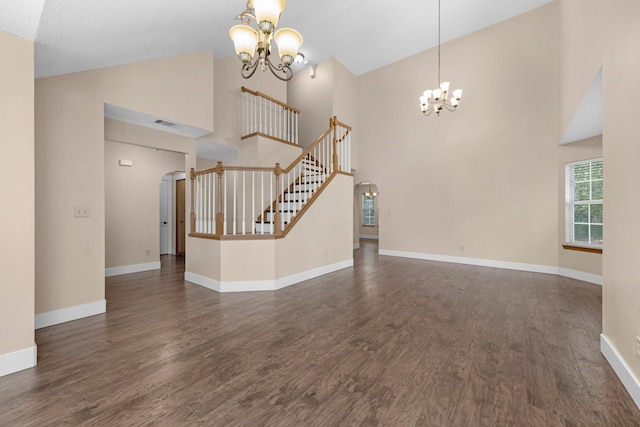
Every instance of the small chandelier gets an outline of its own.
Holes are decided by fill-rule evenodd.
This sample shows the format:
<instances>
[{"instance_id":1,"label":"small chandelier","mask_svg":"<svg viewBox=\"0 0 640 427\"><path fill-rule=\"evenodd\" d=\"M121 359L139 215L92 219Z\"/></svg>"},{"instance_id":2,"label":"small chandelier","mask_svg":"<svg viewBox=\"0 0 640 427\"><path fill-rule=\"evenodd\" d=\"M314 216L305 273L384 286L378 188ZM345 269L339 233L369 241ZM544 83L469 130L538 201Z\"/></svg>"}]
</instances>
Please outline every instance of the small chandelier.
<instances>
[{"instance_id":1,"label":"small chandelier","mask_svg":"<svg viewBox=\"0 0 640 427\"><path fill-rule=\"evenodd\" d=\"M441 110L445 108L450 111L455 111L461 99L462 93L461 89L454 90L450 99L448 99L450 82L441 82L440 77L440 4L440 0L438 0L438 80L439 88L432 90L426 90L419 99L422 113L426 116L428 116L435 111L438 116Z\"/></svg>"},{"instance_id":2,"label":"small chandelier","mask_svg":"<svg viewBox=\"0 0 640 427\"><path fill-rule=\"evenodd\" d=\"M303 41L302 36L296 30L288 28L282 28L274 32L281 14L285 7L285 0L248 0L247 5L247 10L241 13L239 17L242 23L231 28L229 34L234 43L236 53L243 64L241 71L242 76L247 79L253 75L259 66L263 72L268 68L279 80L287 81L292 78L293 73L290 67L294 60ZM272 39L277 44L281 63L275 65L270 61ZM257 29L252 28L249 24L253 20L257 25Z\"/></svg>"},{"instance_id":3,"label":"small chandelier","mask_svg":"<svg viewBox=\"0 0 640 427\"><path fill-rule=\"evenodd\" d=\"M369 190L366 192L364 194L367 199L370 200L376 197L379 194L376 192L372 192L372 189L371 182L369 182Z\"/></svg>"}]
</instances>

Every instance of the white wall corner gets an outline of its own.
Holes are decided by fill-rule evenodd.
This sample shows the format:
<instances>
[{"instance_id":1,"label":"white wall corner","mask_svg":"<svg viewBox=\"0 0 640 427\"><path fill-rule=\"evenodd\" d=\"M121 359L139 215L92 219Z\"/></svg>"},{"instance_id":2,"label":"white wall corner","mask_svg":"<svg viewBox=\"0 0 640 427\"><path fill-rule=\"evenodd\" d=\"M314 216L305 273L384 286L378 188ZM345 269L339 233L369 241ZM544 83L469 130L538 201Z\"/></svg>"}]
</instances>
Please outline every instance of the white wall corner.
<instances>
[{"instance_id":1,"label":"white wall corner","mask_svg":"<svg viewBox=\"0 0 640 427\"><path fill-rule=\"evenodd\" d=\"M601 351L632 398L637 407L640 409L640 382L612 344L606 337L604 334L601 334Z\"/></svg>"},{"instance_id":2,"label":"white wall corner","mask_svg":"<svg viewBox=\"0 0 640 427\"><path fill-rule=\"evenodd\" d=\"M25 349L10 353L0 355L0 377L7 375L26 369L36 366L37 362L37 347L35 342L33 346Z\"/></svg>"},{"instance_id":3,"label":"white wall corner","mask_svg":"<svg viewBox=\"0 0 640 427\"><path fill-rule=\"evenodd\" d=\"M481 259L431 254L387 250L383 249L378 250L379 255L408 258L433 261L454 263L487 267L514 270L558 275L558 267L532 264L510 262L504 261Z\"/></svg>"},{"instance_id":4,"label":"white wall corner","mask_svg":"<svg viewBox=\"0 0 640 427\"><path fill-rule=\"evenodd\" d=\"M603 286L603 281L602 276L583 272L578 271L564 268L558 268L558 274L561 276L574 279L579 280L598 285Z\"/></svg>"},{"instance_id":5,"label":"white wall corner","mask_svg":"<svg viewBox=\"0 0 640 427\"><path fill-rule=\"evenodd\" d=\"M56 310L35 315L35 328L38 329L95 315L106 313L106 299L104 299L99 301L58 310Z\"/></svg>"},{"instance_id":6,"label":"white wall corner","mask_svg":"<svg viewBox=\"0 0 640 427\"><path fill-rule=\"evenodd\" d=\"M124 266L105 268L105 277L109 277L126 274L141 272L157 270L161 269L161 262L159 261L154 262Z\"/></svg>"}]
</instances>

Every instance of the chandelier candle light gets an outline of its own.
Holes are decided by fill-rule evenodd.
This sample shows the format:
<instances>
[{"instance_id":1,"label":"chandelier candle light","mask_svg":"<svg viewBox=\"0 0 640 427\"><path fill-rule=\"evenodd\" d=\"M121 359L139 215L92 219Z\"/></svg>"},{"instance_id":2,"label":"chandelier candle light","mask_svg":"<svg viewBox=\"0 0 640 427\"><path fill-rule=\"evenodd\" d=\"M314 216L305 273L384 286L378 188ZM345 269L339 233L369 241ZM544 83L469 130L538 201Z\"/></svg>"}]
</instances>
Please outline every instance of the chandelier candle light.
<instances>
[{"instance_id":1,"label":"chandelier candle light","mask_svg":"<svg viewBox=\"0 0 640 427\"><path fill-rule=\"evenodd\" d=\"M438 78L439 88L432 90L428 90L424 91L422 96L419 97L422 112L426 117L435 111L438 116L441 110L445 108L450 111L455 111L461 99L462 93L461 89L454 90L450 99L448 99L450 82L444 82L440 83L440 10L440 0L438 0Z\"/></svg>"},{"instance_id":2,"label":"chandelier candle light","mask_svg":"<svg viewBox=\"0 0 640 427\"><path fill-rule=\"evenodd\" d=\"M231 28L229 34L234 43L236 53L243 64L241 71L242 76L247 79L253 76L259 65L262 72L268 68L277 78L286 81L292 79L293 73L290 67L294 60L303 41L302 37L298 31L288 28L282 28L275 31L281 14L285 7L285 0L248 0L247 5L247 10L241 13L239 17L242 23ZM281 63L276 65L272 63L270 57L272 39L277 44ZM250 26L252 19L257 25L257 30Z\"/></svg>"}]
</instances>

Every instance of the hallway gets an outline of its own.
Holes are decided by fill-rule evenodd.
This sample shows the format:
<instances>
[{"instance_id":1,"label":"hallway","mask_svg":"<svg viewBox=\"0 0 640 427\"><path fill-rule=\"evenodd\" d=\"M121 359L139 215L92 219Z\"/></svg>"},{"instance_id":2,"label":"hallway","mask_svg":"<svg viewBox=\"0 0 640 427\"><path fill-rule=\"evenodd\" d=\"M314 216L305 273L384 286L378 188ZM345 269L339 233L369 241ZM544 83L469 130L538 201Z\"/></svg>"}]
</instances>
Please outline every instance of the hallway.
<instances>
[{"instance_id":1,"label":"hallway","mask_svg":"<svg viewBox=\"0 0 640 427\"><path fill-rule=\"evenodd\" d=\"M38 367L0 378L0 426L37 425L144 425L287 426L324 425L553 426L558 425L627 426L640 425L640 413L599 351L601 287L551 275L377 256L377 241L364 240L354 254L355 266L274 292L220 294L183 281L184 258L168 256L162 258L163 270L106 278L107 314L37 330Z\"/></svg>"}]
</instances>

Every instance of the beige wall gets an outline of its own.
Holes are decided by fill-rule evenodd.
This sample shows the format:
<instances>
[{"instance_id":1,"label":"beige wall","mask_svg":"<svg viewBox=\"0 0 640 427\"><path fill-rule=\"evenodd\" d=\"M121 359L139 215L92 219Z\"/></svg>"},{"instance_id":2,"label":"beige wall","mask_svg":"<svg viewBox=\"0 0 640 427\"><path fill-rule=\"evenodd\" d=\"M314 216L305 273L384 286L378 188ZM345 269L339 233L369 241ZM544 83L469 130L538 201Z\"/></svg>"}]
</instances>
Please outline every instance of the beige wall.
<instances>
[{"instance_id":1,"label":"beige wall","mask_svg":"<svg viewBox=\"0 0 640 427\"><path fill-rule=\"evenodd\" d=\"M326 61L316 65L316 78L311 79L306 70L296 73L288 85L288 104L300 110L299 124L300 128L299 137L300 145L305 148L309 146L329 128L329 120L333 114L333 61Z\"/></svg>"},{"instance_id":2,"label":"beige wall","mask_svg":"<svg viewBox=\"0 0 640 427\"><path fill-rule=\"evenodd\" d=\"M104 121L103 104L107 103L205 129L213 129L213 54L208 52L91 71L40 79L35 84L36 107L36 229L36 314L104 300L105 236ZM73 218L74 206L88 206L92 215L88 218ZM187 169L195 164L195 155L187 156Z\"/></svg>"},{"instance_id":3,"label":"beige wall","mask_svg":"<svg viewBox=\"0 0 640 427\"><path fill-rule=\"evenodd\" d=\"M442 45L442 75L453 87L464 89L463 100L456 113L443 112L440 117L420 115L418 99L423 90L437 86L437 49L432 49L361 76L358 80L359 140L364 142L360 146L356 181L370 180L375 182L383 195L380 199L380 249L485 259L556 267L558 255L557 234L557 105L549 95L557 92L557 61L556 4L551 4L486 29Z\"/></svg>"},{"instance_id":4,"label":"beige wall","mask_svg":"<svg viewBox=\"0 0 640 427\"><path fill-rule=\"evenodd\" d=\"M359 123L357 122L358 116L357 78L337 60L332 58L333 78L333 101L332 116L337 116L338 120L352 127L351 140L351 169L357 169L357 153L358 141Z\"/></svg>"},{"instance_id":5,"label":"beige wall","mask_svg":"<svg viewBox=\"0 0 640 427\"><path fill-rule=\"evenodd\" d=\"M34 47L31 41L0 31L0 57L2 61L0 68L0 145L0 198L3 207L0 211L0 221L4 226L2 239L3 243L0 247L0 338L0 356L34 347L34 73Z\"/></svg>"},{"instance_id":6,"label":"beige wall","mask_svg":"<svg viewBox=\"0 0 640 427\"><path fill-rule=\"evenodd\" d=\"M637 23L640 16L640 3L636 1L618 0L606 3L615 13L613 19L600 23L603 27L615 30L612 46L604 59L603 72L603 90L604 106L603 129L604 192L605 201L603 268L604 285L603 290L603 333L618 352L637 380L640 376L640 362L636 348L636 337L640 335L640 287L638 279L638 242L640 238L640 201L635 197L640 179L640 168L636 165L640 155L640 123L636 108L616 108L617 102L622 99L634 100L640 98L640 82L637 77L640 66L640 28ZM636 392L636 402L640 403Z\"/></svg>"},{"instance_id":7,"label":"beige wall","mask_svg":"<svg viewBox=\"0 0 640 427\"><path fill-rule=\"evenodd\" d=\"M273 280L277 279L276 272L276 259L282 255L275 249L276 244L274 240L253 240L251 241L221 241L220 258L221 271L220 276L220 281L226 282L243 281L254 281Z\"/></svg>"},{"instance_id":8,"label":"beige wall","mask_svg":"<svg viewBox=\"0 0 640 427\"><path fill-rule=\"evenodd\" d=\"M276 276L280 278L322 267L353 259L352 232L353 227L352 220L353 177L339 174L328 185L315 201L308 211L302 216L285 238L276 241Z\"/></svg>"},{"instance_id":9,"label":"beige wall","mask_svg":"<svg viewBox=\"0 0 640 427\"><path fill-rule=\"evenodd\" d=\"M247 166L274 167L276 163L280 163L282 168L286 168L301 155L303 150L300 146L295 146L260 136L256 136L242 141L242 147L239 151L238 160L238 165Z\"/></svg>"},{"instance_id":10,"label":"beige wall","mask_svg":"<svg viewBox=\"0 0 640 427\"><path fill-rule=\"evenodd\" d=\"M565 164L567 163L591 159L602 157L602 136L598 136L558 147L558 244L560 248L565 242ZM602 276L602 255L598 254L559 248L558 266L562 268L593 274L598 276Z\"/></svg>"},{"instance_id":11,"label":"beige wall","mask_svg":"<svg viewBox=\"0 0 640 427\"><path fill-rule=\"evenodd\" d=\"M185 171L185 154L178 153L105 140L105 268L119 267L160 261L159 240L160 208L159 188L163 175L176 171ZM133 167L118 166L121 159L133 160Z\"/></svg>"},{"instance_id":12,"label":"beige wall","mask_svg":"<svg viewBox=\"0 0 640 427\"><path fill-rule=\"evenodd\" d=\"M612 18L612 1L594 0L561 0L557 2L561 19L559 30L559 44L560 48L559 61L560 94L559 99L559 116L560 122L558 139L563 134L602 64L605 50L611 48L611 36L617 25ZM603 22L611 22L612 27L608 28Z\"/></svg>"}]
</instances>

